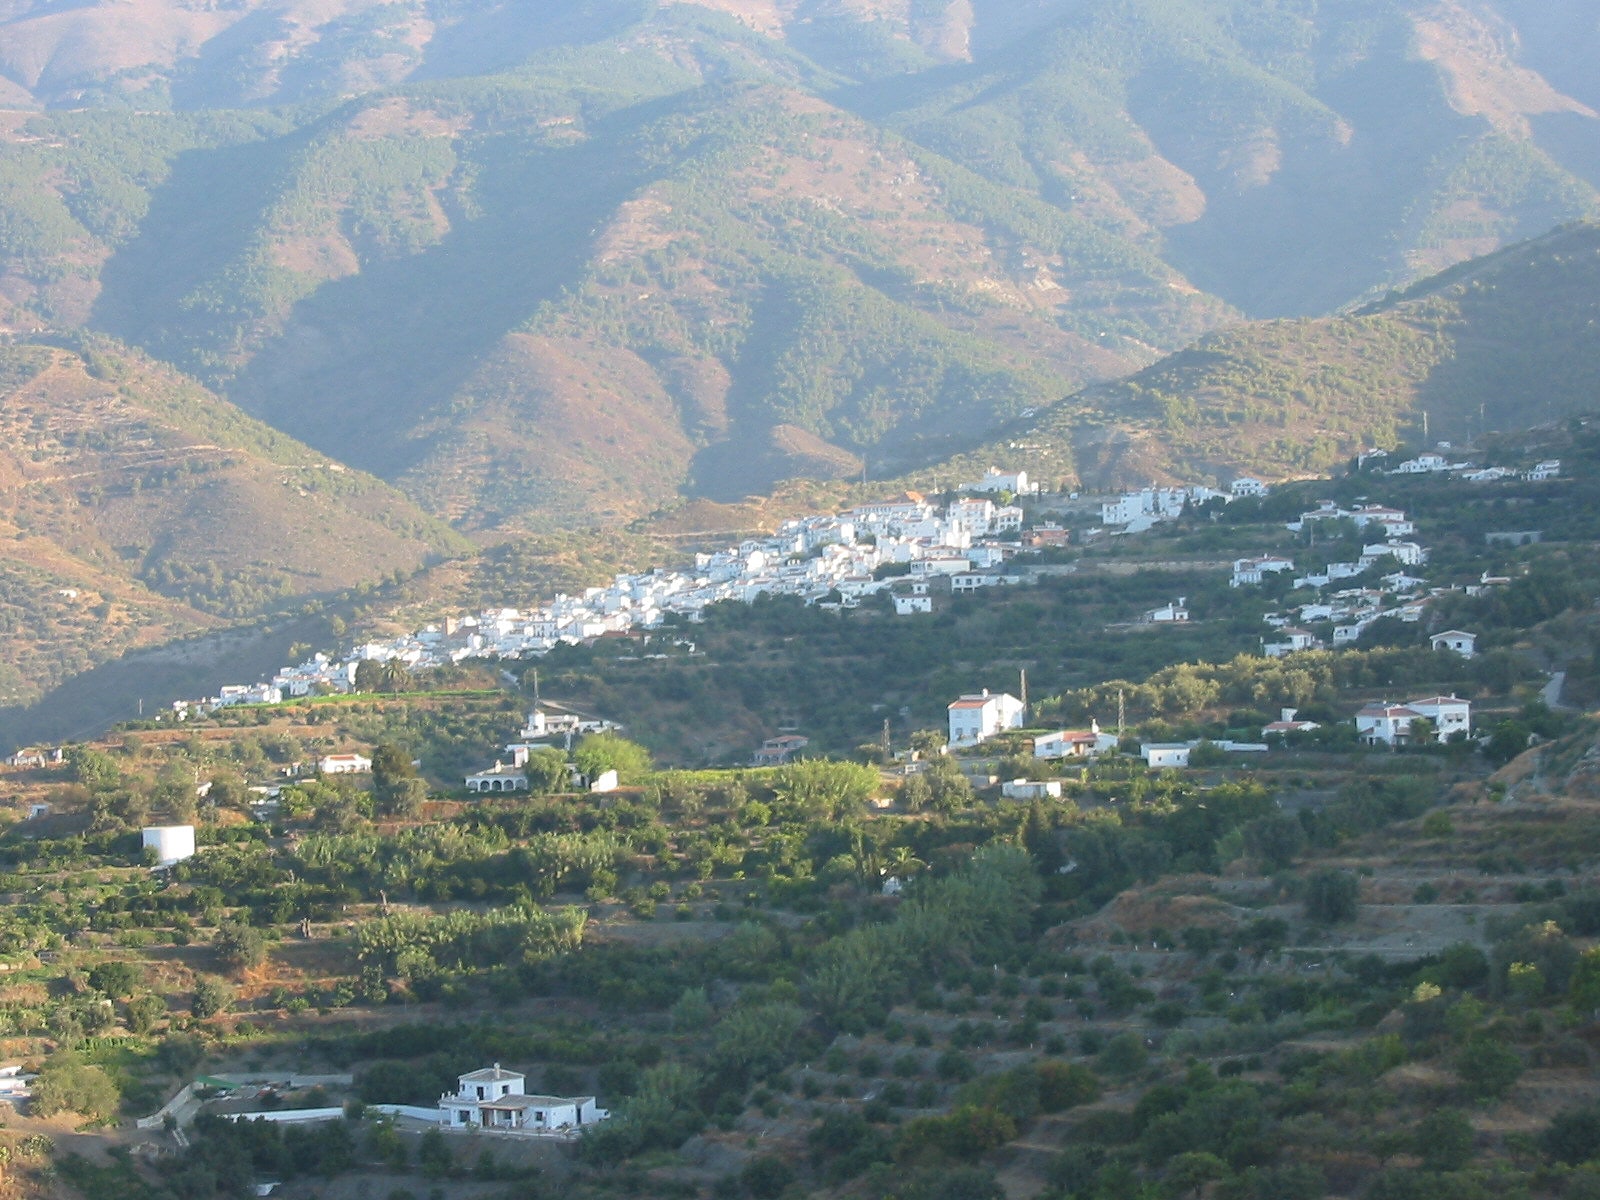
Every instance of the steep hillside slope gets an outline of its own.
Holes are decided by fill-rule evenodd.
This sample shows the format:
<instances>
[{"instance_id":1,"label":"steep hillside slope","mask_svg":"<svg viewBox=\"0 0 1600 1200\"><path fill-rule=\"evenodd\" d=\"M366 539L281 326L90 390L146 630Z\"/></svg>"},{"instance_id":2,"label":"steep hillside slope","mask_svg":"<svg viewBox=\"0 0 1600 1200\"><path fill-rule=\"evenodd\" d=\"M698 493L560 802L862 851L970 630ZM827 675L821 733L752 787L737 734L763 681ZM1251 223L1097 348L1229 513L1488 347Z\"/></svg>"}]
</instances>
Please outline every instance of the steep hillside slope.
<instances>
[{"instance_id":1,"label":"steep hillside slope","mask_svg":"<svg viewBox=\"0 0 1600 1200\"><path fill-rule=\"evenodd\" d=\"M0 114L0 324L22 331L94 328L144 348L326 454L382 476L460 527L495 539L574 520L624 520L685 494L733 501L794 475L880 475L930 462L1081 386L1137 369L1237 317L1318 314L1600 209L1600 100L1583 72L1600 38L1581 0L1366 0L1346 6L1269 5L1258 0L954 0L595 0L309 5L289 0L196 10L155 0L60 9L23 0L0 17L0 64L23 111Z\"/></svg>"},{"instance_id":2,"label":"steep hillside slope","mask_svg":"<svg viewBox=\"0 0 1600 1200\"><path fill-rule=\"evenodd\" d=\"M1348 316L1253 324L1212 335L1125 380L1084 390L1028 421L1014 424L1003 438L936 468L946 479L1000 457L1030 465L1040 477L1097 487L1135 486L1153 479L1221 479L1243 471L1271 478L1329 470L1362 448L1422 440L1425 413L1429 438L1463 441L1496 429L1518 429L1592 409L1600 364L1600 223L1581 223L1448 270Z\"/></svg>"},{"instance_id":3,"label":"steep hillside slope","mask_svg":"<svg viewBox=\"0 0 1600 1200\"><path fill-rule=\"evenodd\" d=\"M0 351L0 533L8 546L0 573L0 617L7 631L0 662L0 705L28 701L86 667L129 649L263 613L295 598L325 595L398 571L409 572L438 554L465 550L462 540L381 483L310 451L247 418L169 368L100 344L75 351L51 345L16 345Z\"/></svg>"}]
</instances>

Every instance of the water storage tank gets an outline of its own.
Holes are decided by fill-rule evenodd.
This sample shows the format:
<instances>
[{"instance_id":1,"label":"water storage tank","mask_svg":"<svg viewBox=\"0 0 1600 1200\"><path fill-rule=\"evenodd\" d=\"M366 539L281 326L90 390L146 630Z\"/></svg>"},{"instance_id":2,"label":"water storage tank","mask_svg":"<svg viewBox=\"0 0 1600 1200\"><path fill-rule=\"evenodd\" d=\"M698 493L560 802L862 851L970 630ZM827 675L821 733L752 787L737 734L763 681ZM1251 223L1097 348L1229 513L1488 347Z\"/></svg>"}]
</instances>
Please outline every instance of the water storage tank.
<instances>
[{"instance_id":1,"label":"water storage tank","mask_svg":"<svg viewBox=\"0 0 1600 1200\"><path fill-rule=\"evenodd\" d=\"M193 825L173 825L175 826L147 827L142 830L142 843L145 848L155 850L156 866L170 866L195 854L195 830Z\"/></svg>"}]
</instances>

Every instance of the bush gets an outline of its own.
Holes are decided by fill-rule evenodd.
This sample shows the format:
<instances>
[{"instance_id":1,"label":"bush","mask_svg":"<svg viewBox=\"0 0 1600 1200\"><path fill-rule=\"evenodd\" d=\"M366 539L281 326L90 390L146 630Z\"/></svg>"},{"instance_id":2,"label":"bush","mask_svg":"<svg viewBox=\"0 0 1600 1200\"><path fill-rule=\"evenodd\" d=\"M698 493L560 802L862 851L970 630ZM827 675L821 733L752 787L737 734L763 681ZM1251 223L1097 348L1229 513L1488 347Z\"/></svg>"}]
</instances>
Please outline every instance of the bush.
<instances>
[{"instance_id":1,"label":"bush","mask_svg":"<svg viewBox=\"0 0 1600 1200\"><path fill-rule=\"evenodd\" d=\"M195 990L191 1003L191 1014L198 1018L206 1018L226 1011L231 1007L233 1000L233 991L226 983L220 980L207 978L200 981Z\"/></svg>"},{"instance_id":2,"label":"bush","mask_svg":"<svg viewBox=\"0 0 1600 1200\"><path fill-rule=\"evenodd\" d=\"M1489 1036L1479 1034L1472 1037L1457 1057L1456 1070L1467 1093L1474 1098L1483 1099L1499 1098L1505 1094L1521 1075L1523 1063L1515 1051Z\"/></svg>"},{"instance_id":3,"label":"bush","mask_svg":"<svg viewBox=\"0 0 1600 1200\"><path fill-rule=\"evenodd\" d=\"M1600 1155L1600 1105L1590 1104L1559 1112L1540 1138L1541 1148L1553 1159L1573 1166L1588 1162Z\"/></svg>"},{"instance_id":4,"label":"bush","mask_svg":"<svg viewBox=\"0 0 1600 1200\"><path fill-rule=\"evenodd\" d=\"M39 1116L46 1116L64 1112L76 1113L94 1122L107 1122L115 1119L121 1098L117 1085L100 1067L85 1063L73 1053L58 1053L45 1064L33 1086L33 1109Z\"/></svg>"},{"instance_id":5,"label":"bush","mask_svg":"<svg viewBox=\"0 0 1600 1200\"><path fill-rule=\"evenodd\" d=\"M1474 1132L1466 1116L1457 1109L1438 1109L1424 1117L1417 1127L1415 1135L1415 1151L1421 1159L1424 1168L1435 1171L1453 1171L1461 1169L1471 1159L1474 1142Z\"/></svg>"},{"instance_id":6,"label":"bush","mask_svg":"<svg viewBox=\"0 0 1600 1200\"><path fill-rule=\"evenodd\" d=\"M1333 924L1351 920L1355 917L1359 903L1359 882L1351 873L1331 869L1316 871L1307 881L1303 901L1307 919L1324 924Z\"/></svg>"},{"instance_id":7,"label":"bush","mask_svg":"<svg viewBox=\"0 0 1600 1200\"><path fill-rule=\"evenodd\" d=\"M783 1159L771 1155L754 1158L745 1166L740 1177L745 1190L756 1200L775 1200L795 1178L794 1169Z\"/></svg>"}]
</instances>

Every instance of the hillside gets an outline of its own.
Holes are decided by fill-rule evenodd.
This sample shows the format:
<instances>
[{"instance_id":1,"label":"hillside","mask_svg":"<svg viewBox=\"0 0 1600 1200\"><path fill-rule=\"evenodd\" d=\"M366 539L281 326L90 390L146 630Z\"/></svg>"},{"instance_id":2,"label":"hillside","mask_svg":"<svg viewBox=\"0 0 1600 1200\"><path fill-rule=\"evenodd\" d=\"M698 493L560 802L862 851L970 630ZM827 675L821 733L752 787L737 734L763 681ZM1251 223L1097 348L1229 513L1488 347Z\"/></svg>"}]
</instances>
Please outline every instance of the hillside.
<instances>
[{"instance_id":1,"label":"hillside","mask_svg":"<svg viewBox=\"0 0 1600 1200\"><path fill-rule=\"evenodd\" d=\"M999 460L1026 464L1039 478L1091 488L1138 486L1152 479L1227 480L1243 472L1271 478L1327 472L1364 448L1422 441L1425 413L1428 438L1466 443L1496 430L1520 429L1589 410L1600 361L1593 323L1600 318L1600 224L1579 223L1438 274L1346 316L1250 324L1212 335L1119 382L1087 389L1006 430L1001 439L912 479L952 478Z\"/></svg>"},{"instance_id":2,"label":"hillside","mask_svg":"<svg viewBox=\"0 0 1600 1200\"><path fill-rule=\"evenodd\" d=\"M4 651L0 658L0 708L33 700L74 674L126 651L265 614L298 600L327 596L395 572L410 573L435 556L466 550L465 542L381 483L315 453L242 414L170 368L104 342L78 347L22 343L0 349L0 529L8 547L3 568Z\"/></svg>"},{"instance_id":3,"label":"hillside","mask_svg":"<svg viewBox=\"0 0 1600 1200\"><path fill-rule=\"evenodd\" d=\"M1237 0L975 3L568 0L531 9L519 3L188 6L144 0L63 10L22 2L1 17L14 110L0 119L0 322L18 330L102 329L192 373L258 417L350 465L378 474L457 527L494 540L576 521L629 519L685 495L735 502L794 474L883 476L944 457L1028 409L1140 367L1237 318L1318 313L1597 210L1600 117L1582 63L1599 36L1577 0L1544 5L1373 0L1359 10L1290 11Z\"/></svg>"}]
</instances>

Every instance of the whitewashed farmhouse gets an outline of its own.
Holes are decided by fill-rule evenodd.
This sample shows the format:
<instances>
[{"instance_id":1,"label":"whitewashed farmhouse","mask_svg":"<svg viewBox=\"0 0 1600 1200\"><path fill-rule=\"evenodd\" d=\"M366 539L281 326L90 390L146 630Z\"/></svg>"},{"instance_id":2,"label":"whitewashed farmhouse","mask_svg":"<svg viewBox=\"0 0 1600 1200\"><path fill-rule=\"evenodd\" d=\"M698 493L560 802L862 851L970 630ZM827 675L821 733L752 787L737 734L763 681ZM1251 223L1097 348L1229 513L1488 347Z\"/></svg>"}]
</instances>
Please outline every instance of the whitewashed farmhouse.
<instances>
[{"instance_id":1,"label":"whitewashed farmhouse","mask_svg":"<svg viewBox=\"0 0 1600 1200\"><path fill-rule=\"evenodd\" d=\"M439 1119L442 1125L460 1128L477 1127L533 1135L575 1133L579 1127L607 1119L610 1113L596 1107L594 1097L561 1097L525 1094L525 1075L502 1068L497 1064L459 1076L457 1094L440 1096Z\"/></svg>"},{"instance_id":2,"label":"whitewashed farmhouse","mask_svg":"<svg viewBox=\"0 0 1600 1200\"><path fill-rule=\"evenodd\" d=\"M949 741L950 746L971 746L1006 730L1020 728L1025 720L1025 707L1020 700L1006 693L992 694L986 689L980 693L964 695L948 705Z\"/></svg>"}]
</instances>

